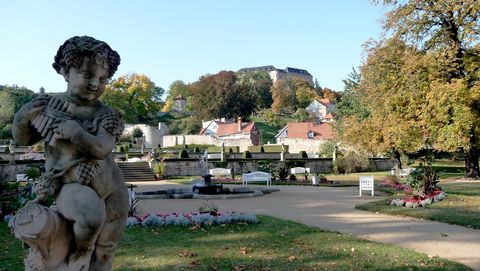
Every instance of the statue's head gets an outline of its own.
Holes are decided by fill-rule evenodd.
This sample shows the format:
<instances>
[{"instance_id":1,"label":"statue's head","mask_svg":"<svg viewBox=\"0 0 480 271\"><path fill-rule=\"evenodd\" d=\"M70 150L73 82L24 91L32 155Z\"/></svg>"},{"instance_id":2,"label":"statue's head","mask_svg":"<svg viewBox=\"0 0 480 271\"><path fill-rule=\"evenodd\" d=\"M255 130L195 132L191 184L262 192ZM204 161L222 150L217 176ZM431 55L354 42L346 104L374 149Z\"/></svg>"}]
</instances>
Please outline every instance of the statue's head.
<instances>
[{"instance_id":1,"label":"statue's head","mask_svg":"<svg viewBox=\"0 0 480 271\"><path fill-rule=\"evenodd\" d=\"M64 77L68 84L66 93L74 99L73 103L86 103L95 102L104 93L107 80L113 76L120 62L120 58L117 52L111 49L109 45L102 41L97 40L91 37L85 36L81 37L77 36L67 40L58 50L53 66L56 71Z\"/></svg>"},{"instance_id":2,"label":"statue's head","mask_svg":"<svg viewBox=\"0 0 480 271\"><path fill-rule=\"evenodd\" d=\"M97 62L102 61L108 70L108 78L112 77L116 71L120 63L120 57L118 53L112 49L107 43L88 36L75 36L65 41L63 45L60 46L54 59L53 68L60 74L64 76L68 73L71 67L80 68L85 57L96 58Z\"/></svg>"}]
</instances>

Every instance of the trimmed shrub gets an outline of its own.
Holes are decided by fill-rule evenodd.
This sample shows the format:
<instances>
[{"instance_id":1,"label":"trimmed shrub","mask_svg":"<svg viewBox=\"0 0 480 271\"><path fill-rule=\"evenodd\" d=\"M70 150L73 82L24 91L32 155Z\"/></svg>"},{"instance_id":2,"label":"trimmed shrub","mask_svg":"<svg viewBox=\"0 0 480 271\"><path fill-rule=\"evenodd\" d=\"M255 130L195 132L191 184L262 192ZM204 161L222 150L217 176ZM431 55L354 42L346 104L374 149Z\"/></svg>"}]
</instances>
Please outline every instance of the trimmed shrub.
<instances>
[{"instance_id":1,"label":"trimmed shrub","mask_svg":"<svg viewBox=\"0 0 480 271\"><path fill-rule=\"evenodd\" d=\"M10 153L10 147L8 146L6 146L4 152L6 153Z\"/></svg>"},{"instance_id":2,"label":"trimmed shrub","mask_svg":"<svg viewBox=\"0 0 480 271\"><path fill-rule=\"evenodd\" d=\"M200 152L200 148L198 147L194 147L193 152L197 153Z\"/></svg>"},{"instance_id":3,"label":"trimmed shrub","mask_svg":"<svg viewBox=\"0 0 480 271\"><path fill-rule=\"evenodd\" d=\"M240 152L239 147L240 146L225 146L225 152L233 153L237 153ZM207 148L207 152L212 153L220 153L221 151L221 147L219 146L211 146Z\"/></svg>"},{"instance_id":4,"label":"trimmed shrub","mask_svg":"<svg viewBox=\"0 0 480 271\"><path fill-rule=\"evenodd\" d=\"M334 163L334 170L337 173L343 173L347 174L357 172L367 171L369 168L369 162L368 157L366 154L350 151L343 156L338 158Z\"/></svg>"},{"instance_id":5,"label":"trimmed shrub","mask_svg":"<svg viewBox=\"0 0 480 271\"><path fill-rule=\"evenodd\" d=\"M251 153L247 150L248 151L244 151L242 157L243 159L247 159L252 158L252 157Z\"/></svg>"},{"instance_id":6,"label":"trimmed shrub","mask_svg":"<svg viewBox=\"0 0 480 271\"><path fill-rule=\"evenodd\" d=\"M186 149L182 149L179 153L178 159L179 158L189 158L188 153Z\"/></svg>"},{"instance_id":7,"label":"trimmed shrub","mask_svg":"<svg viewBox=\"0 0 480 271\"><path fill-rule=\"evenodd\" d=\"M300 158L308 158L308 153L307 155L306 151L300 151L299 154Z\"/></svg>"},{"instance_id":8,"label":"trimmed shrub","mask_svg":"<svg viewBox=\"0 0 480 271\"><path fill-rule=\"evenodd\" d=\"M264 152L268 153L277 152L281 152L282 150L282 145L264 145L260 146L248 146L248 151L253 152ZM288 145L284 145L285 149L285 150L288 154L289 147L288 149ZM263 151L261 150L263 147Z\"/></svg>"}]
</instances>

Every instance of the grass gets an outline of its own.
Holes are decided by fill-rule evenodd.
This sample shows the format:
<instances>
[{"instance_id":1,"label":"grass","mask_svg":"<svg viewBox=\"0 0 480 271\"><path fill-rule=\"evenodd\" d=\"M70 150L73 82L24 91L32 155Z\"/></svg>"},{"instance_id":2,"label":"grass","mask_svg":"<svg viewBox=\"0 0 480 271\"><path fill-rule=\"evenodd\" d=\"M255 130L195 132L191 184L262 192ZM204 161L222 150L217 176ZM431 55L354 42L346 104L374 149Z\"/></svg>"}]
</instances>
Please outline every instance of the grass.
<instances>
[{"instance_id":1,"label":"grass","mask_svg":"<svg viewBox=\"0 0 480 271\"><path fill-rule=\"evenodd\" d=\"M260 223L255 225L238 224L200 228L177 227L173 226L161 228L131 228L127 230L123 241L116 253L113 270L230 270L399 270L471 270L464 265L441 258L429 256L396 246L372 242L333 232L327 232L297 223L260 215ZM20 243L9 234L5 223L0 223L0 239L5 245L0 257L0 270L23 270Z\"/></svg>"},{"instance_id":2,"label":"grass","mask_svg":"<svg viewBox=\"0 0 480 271\"><path fill-rule=\"evenodd\" d=\"M256 121L255 124L258 130L260 130L262 135L262 144L267 144L268 142L273 143L275 142L275 137L278 133L281 128L284 128L273 125L269 124L270 123L260 121Z\"/></svg>"},{"instance_id":3,"label":"grass","mask_svg":"<svg viewBox=\"0 0 480 271\"><path fill-rule=\"evenodd\" d=\"M460 183L450 182L443 182L439 184L448 195L446 199L440 202L432 204L422 208L414 208L396 207L388 205L389 201L394 198L400 198L404 195L400 193L391 196L387 199L382 200L359 205L356 206L357 209L388 214L392 215L407 216L431 220L468 227L476 229L480 229L480 183L470 183L464 182Z\"/></svg>"}]
</instances>

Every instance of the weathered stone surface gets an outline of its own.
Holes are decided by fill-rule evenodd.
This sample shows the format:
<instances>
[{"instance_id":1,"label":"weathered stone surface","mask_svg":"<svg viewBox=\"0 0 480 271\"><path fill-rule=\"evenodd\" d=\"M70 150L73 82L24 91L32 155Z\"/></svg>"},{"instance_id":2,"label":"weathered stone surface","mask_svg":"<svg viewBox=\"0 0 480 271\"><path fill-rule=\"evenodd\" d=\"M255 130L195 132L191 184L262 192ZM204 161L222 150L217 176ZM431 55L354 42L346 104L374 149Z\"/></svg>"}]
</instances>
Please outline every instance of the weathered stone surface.
<instances>
[{"instance_id":1,"label":"weathered stone surface","mask_svg":"<svg viewBox=\"0 0 480 271\"><path fill-rule=\"evenodd\" d=\"M120 170L114 161L112 150L124 127L119 114L98 100L104 91L107 79L113 76L120 62L120 56L104 42L85 36L68 39L58 50L53 67L68 82L66 92L53 95L42 95L23 106L15 116L11 132L19 145L31 145L41 140L45 141L45 171L35 186L37 198L18 212L11 225L16 236L31 247L25 262L25 270L65 270L69 271L100 270L111 270L114 250L123 236L128 210L128 193ZM51 197L55 197L56 205L55 209L45 206Z\"/></svg>"}]
</instances>

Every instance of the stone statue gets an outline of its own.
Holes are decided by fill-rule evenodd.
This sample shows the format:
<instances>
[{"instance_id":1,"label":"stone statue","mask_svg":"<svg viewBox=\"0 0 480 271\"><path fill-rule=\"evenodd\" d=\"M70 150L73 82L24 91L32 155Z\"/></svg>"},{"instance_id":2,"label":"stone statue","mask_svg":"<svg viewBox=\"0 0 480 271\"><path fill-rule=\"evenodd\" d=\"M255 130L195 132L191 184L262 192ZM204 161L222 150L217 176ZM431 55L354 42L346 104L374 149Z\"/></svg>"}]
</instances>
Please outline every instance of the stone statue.
<instances>
[{"instance_id":1,"label":"stone statue","mask_svg":"<svg viewBox=\"0 0 480 271\"><path fill-rule=\"evenodd\" d=\"M51 95L42 95L23 106L15 116L12 127L12 133L16 142L22 145L31 145L44 139L45 147L46 171L35 185L37 198L20 210L11 223L15 235L29 247L29 254L25 260L25 270L112 270L113 253L123 236L128 210L128 192L121 171L115 163L112 151L124 128L120 114L99 101L108 79L112 77L120 63L120 56L106 43L87 36L77 36L67 40L59 49L54 59L53 67L67 82L67 92ZM47 201L55 200L56 205L47 207Z\"/></svg>"}]
</instances>

